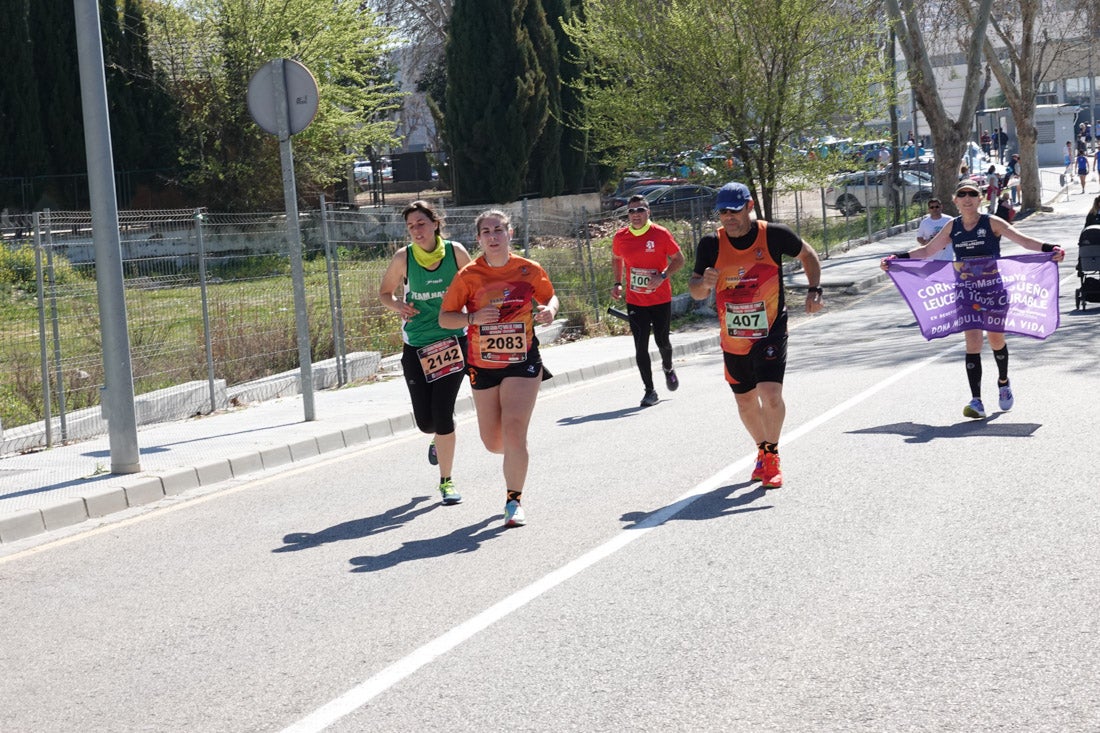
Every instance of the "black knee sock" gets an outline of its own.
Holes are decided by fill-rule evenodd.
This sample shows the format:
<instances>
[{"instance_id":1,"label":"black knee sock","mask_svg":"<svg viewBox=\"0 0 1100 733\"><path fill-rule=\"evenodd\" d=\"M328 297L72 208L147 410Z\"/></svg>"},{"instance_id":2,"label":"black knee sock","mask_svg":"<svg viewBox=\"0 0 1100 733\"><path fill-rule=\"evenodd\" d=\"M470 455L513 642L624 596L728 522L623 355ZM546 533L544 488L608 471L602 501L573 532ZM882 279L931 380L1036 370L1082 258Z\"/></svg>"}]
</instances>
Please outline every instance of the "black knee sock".
<instances>
[{"instance_id":1,"label":"black knee sock","mask_svg":"<svg viewBox=\"0 0 1100 733\"><path fill-rule=\"evenodd\" d=\"M1008 349L1007 344L999 350L994 350L993 352L998 370L999 381L1002 385L1008 382Z\"/></svg>"},{"instance_id":2,"label":"black knee sock","mask_svg":"<svg viewBox=\"0 0 1100 733\"><path fill-rule=\"evenodd\" d=\"M982 374L981 355L966 353L965 360L968 380L973 398L980 399L981 395L981 384Z\"/></svg>"}]
</instances>

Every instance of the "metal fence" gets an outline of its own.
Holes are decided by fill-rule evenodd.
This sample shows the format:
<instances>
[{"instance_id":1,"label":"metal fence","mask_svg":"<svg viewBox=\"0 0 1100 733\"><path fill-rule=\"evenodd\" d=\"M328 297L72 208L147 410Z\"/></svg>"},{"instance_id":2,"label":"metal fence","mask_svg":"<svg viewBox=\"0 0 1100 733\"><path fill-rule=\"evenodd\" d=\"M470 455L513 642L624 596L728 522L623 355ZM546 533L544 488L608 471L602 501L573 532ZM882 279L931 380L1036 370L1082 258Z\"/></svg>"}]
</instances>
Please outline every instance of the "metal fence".
<instances>
[{"instance_id":1,"label":"metal fence","mask_svg":"<svg viewBox=\"0 0 1100 733\"><path fill-rule=\"evenodd\" d=\"M188 414L209 412L233 400L234 388L298 369L298 347L286 218L283 213L215 214L202 210L120 211L120 228L125 295L136 395L170 391ZM107 432L99 407L104 378L90 212L35 212L28 231L6 233L0 252L0 356L8 367L0 378L1 454ZM378 302L379 283L394 252L407 241L399 207L351 207L323 203L320 209L299 213L312 361L334 363L338 385L355 379L346 366L358 354L392 355L401 351L400 319ZM595 333L622 332L623 324L604 320L612 280L610 236L626 222L612 213L578 207L549 209L534 201L506 205L516 231L515 250L539 261L550 274L561 300L566 338ZM807 239L825 233L823 251L876 225L824 209L822 188L781 196L774 219L787 222ZM661 219L684 248L689 267L674 279L674 291L685 292L696 241L715 226L712 213L691 202ZM473 222L482 208L446 208L446 237L462 242L476 255ZM183 400L177 390L187 384L196 396Z\"/></svg>"}]
</instances>

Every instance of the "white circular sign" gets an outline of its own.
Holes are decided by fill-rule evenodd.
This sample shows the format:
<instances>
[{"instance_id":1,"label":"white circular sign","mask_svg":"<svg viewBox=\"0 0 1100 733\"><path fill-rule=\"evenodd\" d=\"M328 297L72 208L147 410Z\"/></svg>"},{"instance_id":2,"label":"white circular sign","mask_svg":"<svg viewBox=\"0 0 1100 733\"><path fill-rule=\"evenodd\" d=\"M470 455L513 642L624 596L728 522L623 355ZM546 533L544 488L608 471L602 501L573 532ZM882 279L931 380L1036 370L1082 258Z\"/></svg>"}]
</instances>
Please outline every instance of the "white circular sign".
<instances>
[{"instance_id":1,"label":"white circular sign","mask_svg":"<svg viewBox=\"0 0 1100 733\"><path fill-rule=\"evenodd\" d=\"M290 135L300 132L310 124L318 109L318 90L316 82L310 71L299 62L291 59L282 59L282 71L285 81L286 99ZM250 80L247 93L247 102L250 113L258 125L268 133L278 134L277 100L275 83L278 60L272 60L259 69Z\"/></svg>"}]
</instances>

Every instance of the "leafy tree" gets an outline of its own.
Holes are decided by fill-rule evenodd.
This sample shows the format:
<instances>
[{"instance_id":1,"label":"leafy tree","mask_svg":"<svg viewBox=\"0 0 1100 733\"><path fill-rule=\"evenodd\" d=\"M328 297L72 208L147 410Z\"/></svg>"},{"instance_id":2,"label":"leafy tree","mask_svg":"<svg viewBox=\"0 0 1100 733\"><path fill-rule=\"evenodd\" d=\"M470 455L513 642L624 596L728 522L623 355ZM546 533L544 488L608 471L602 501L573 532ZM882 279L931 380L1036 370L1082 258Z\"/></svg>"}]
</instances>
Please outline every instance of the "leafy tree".
<instances>
[{"instance_id":1,"label":"leafy tree","mask_svg":"<svg viewBox=\"0 0 1100 733\"><path fill-rule=\"evenodd\" d=\"M579 86L584 96L586 128L594 145L605 158L629 166L651 151L670 156L689 147L699 148L722 142L734 149L763 216L770 219L780 174L809 174L832 162L813 161L796 152L804 136L841 131L884 112L884 67L868 25L872 25L871 12L848 3L807 0L690 0L645 4L624 0L594 0L585 5L584 17L568 24L568 30L590 63Z\"/></svg>"},{"instance_id":2,"label":"leafy tree","mask_svg":"<svg viewBox=\"0 0 1100 733\"><path fill-rule=\"evenodd\" d=\"M155 16L150 12L157 58L164 58L172 91L185 104L183 160L189 169L188 182L207 200L216 201L227 210L252 210L282 207L282 187L278 141L255 125L246 107L248 81L264 63L279 57L296 59L309 68L318 83L320 106L311 126L294 137L295 162L300 195L305 198L344 178L349 161L370 146L385 147L393 142L394 122L381 118L397 108L400 97L391 86L384 58L391 46L389 30L380 26L372 12L349 0L286 0L276 5L260 0L181 0L157 3Z\"/></svg>"},{"instance_id":3,"label":"leafy tree","mask_svg":"<svg viewBox=\"0 0 1100 733\"><path fill-rule=\"evenodd\" d=\"M446 50L448 80L444 120L447 142L450 147L454 196L459 204L513 201L520 196L527 173L529 159L544 128L548 113L548 95L545 72L540 66L530 29L545 25L545 17L537 0L456 0Z\"/></svg>"}]
</instances>

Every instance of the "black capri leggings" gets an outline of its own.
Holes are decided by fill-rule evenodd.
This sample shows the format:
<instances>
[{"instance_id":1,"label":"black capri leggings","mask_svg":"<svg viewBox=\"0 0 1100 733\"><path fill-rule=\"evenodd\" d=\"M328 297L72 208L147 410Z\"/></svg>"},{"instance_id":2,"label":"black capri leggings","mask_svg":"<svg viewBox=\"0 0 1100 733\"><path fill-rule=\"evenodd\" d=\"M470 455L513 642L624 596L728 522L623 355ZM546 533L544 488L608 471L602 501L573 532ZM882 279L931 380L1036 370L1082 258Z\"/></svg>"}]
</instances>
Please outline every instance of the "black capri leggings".
<instances>
[{"instance_id":1,"label":"black capri leggings","mask_svg":"<svg viewBox=\"0 0 1100 733\"><path fill-rule=\"evenodd\" d=\"M428 434L448 435L455 431L454 416L454 408L458 393L466 373L465 369L432 382L427 382L417 355L417 347L405 344L403 350L401 363L406 383L410 394L415 422L419 430ZM467 352L467 341L464 336L460 341L464 357Z\"/></svg>"}]
</instances>

